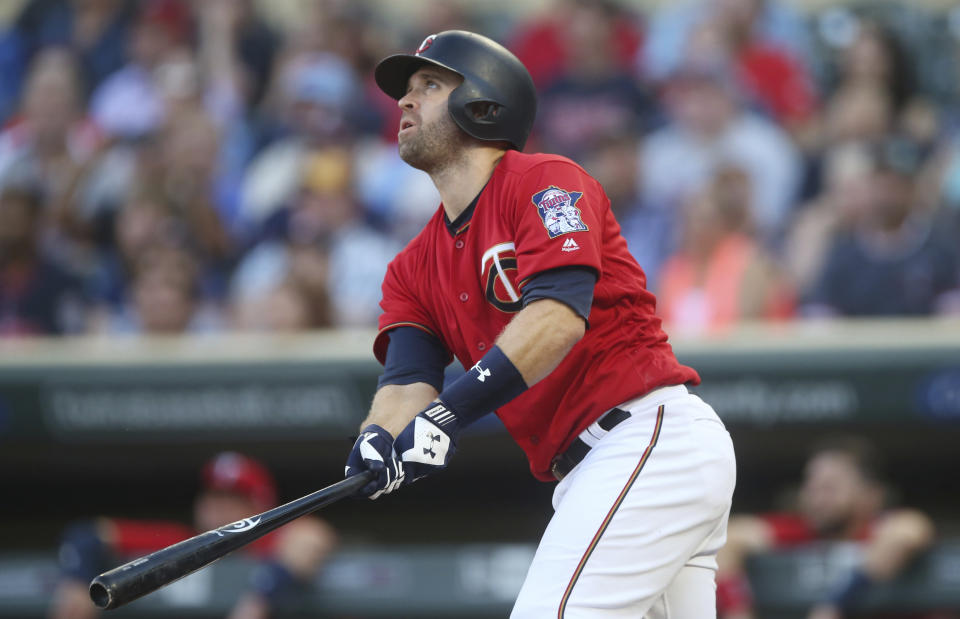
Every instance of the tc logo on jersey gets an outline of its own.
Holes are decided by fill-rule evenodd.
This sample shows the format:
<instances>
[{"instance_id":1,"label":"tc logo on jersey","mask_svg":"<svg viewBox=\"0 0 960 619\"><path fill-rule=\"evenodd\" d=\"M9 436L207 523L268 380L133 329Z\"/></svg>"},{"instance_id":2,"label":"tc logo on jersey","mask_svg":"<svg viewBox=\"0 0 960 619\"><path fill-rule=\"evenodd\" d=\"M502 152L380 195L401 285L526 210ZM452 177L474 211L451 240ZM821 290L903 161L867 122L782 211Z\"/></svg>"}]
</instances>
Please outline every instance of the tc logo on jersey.
<instances>
[{"instance_id":1,"label":"tc logo on jersey","mask_svg":"<svg viewBox=\"0 0 960 619\"><path fill-rule=\"evenodd\" d=\"M583 222L580 209L575 206L582 196L582 192L568 192L555 186L551 186L532 195L532 200L536 207L550 238L573 232L586 231L590 228Z\"/></svg>"},{"instance_id":2,"label":"tc logo on jersey","mask_svg":"<svg viewBox=\"0 0 960 619\"><path fill-rule=\"evenodd\" d=\"M506 242L494 245L485 251L481 260L481 281L485 282L485 295L488 302L501 311L508 313L514 313L522 310L522 302L517 283L518 268L516 255L515 244L511 242Z\"/></svg>"}]
</instances>

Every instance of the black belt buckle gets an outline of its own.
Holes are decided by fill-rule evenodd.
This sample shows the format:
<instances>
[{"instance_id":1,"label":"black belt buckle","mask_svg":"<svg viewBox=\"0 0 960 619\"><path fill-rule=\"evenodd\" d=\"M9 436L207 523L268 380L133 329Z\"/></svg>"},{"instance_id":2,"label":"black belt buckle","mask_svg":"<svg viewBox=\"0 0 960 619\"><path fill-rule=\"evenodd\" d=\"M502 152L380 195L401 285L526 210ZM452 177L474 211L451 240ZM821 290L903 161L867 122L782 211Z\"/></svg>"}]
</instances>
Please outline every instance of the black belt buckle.
<instances>
[{"instance_id":1,"label":"black belt buckle","mask_svg":"<svg viewBox=\"0 0 960 619\"><path fill-rule=\"evenodd\" d=\"M570 463L565 452L557 455L551 460L550 471L557 481L561 481L570 471L576 463Z\"/></svg>"},{"instance_id":2,"label":"black belt buckle","mask_svg":"<svg viewBox=\"0 0 960 619\"><path fill-rule=\"evenodd\" d=\"M550 464L550 472L559 482L584 458L591 448L578 436L565 451L553 457ZM608 431L631 416L631 412L614 407L602 415L598 420L598 424L603 430Z\"/></svg>"},{"instance_id":3,"label":"black belt buckle","mask_svg":"<svg viewBox=\"0 0 960 619\"><path fill-rule=\"evenodd\" d=\"M575 462L571 462L565 451L564 453L555 455L550 462L550 472L554 477L558 481L562 480L579 463Z\"/></svg>"}]
</instances>

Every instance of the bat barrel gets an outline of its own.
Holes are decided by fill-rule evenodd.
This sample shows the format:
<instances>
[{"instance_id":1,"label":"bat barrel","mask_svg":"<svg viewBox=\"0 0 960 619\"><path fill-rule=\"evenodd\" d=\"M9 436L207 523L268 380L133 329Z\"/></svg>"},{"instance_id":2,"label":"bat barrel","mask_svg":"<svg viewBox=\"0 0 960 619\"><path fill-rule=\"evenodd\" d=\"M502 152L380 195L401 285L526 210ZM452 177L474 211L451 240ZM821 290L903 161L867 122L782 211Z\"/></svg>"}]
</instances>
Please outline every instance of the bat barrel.
<instances>
[{"instance_id":1,"label":"bat barrel","mask_svg":"<svg viewBox=\"0 0 960 619\"><path fill-rule=\"evenodd\" d=\"M89 589L90 598L100 609L113 609L139 598L198 570L294 519L355 493L372 479L374 473L366 471L320 490L265 512L220 528L203 533L130 562L99 575L91 583Z\"/></svg>"},{"instance_id":2,"label":"bat barrel","mask_svg":"<svg viewBox=\"0 0 960 619\"><path fill-rule=\"evenodd\" d=\"M201 568L283 524L279 523L272 527L266 526L254 536L252 530L247 531L248 535L242 535L242 531L235 534L228 534L223 531L238 529L236 525L206 532L125 564L98 576L91 582L89 590L91 599L99 608L106 609L116 608L158 589ZM252 521L260 516L246 520Z\"/></svg>"}]
</instances>

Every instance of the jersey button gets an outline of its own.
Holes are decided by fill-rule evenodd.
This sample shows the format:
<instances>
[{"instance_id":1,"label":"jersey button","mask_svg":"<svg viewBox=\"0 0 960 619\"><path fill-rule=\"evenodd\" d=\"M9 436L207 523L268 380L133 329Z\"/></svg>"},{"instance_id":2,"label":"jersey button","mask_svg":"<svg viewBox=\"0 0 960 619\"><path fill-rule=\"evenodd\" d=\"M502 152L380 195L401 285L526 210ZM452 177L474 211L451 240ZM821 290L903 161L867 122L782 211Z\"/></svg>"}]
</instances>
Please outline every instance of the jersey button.
<instances>
[{"instance_id":1,"label":"jersey button","mask_svg":"<svg viewBox=\"0 0 960 619\"><path fill-rule=\"evenodd\" d=\"M479 342L477 345L478 350L482 351L486 349L486 344L483 342Z\"/></svg>"},{"instance_id":2,"label":"jersey button","mask_svg":"<svg viewBox=\"0 0 960 619\"><path fill-rule=\"evenodd\" d=\"M464 246L464 242L462 239L458 239L455 243L455 247L458 249L462 249Z\"/></svg>"},{"instance_id":3,"label":"jersey button","mask_svg":"<svg viewBox=\"0 0 960 619\"><path fill-rule=\"evenodd\" d=\"M461 292L459 296L459 301L464 302L468 301L469 297L469 295L465 292Z\"/></svg>"}]
</instances>

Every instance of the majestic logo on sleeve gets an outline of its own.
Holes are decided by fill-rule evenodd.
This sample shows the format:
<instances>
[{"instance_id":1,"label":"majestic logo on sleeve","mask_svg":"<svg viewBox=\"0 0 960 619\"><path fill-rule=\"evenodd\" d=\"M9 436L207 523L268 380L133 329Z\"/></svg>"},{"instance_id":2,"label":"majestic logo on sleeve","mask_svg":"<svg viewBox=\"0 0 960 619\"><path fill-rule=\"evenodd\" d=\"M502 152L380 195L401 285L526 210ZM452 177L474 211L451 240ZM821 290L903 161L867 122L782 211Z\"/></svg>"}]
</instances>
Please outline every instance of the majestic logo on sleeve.
<instances>
[{"instance_id":1,"label":"majestic logo on sleeve","mask_svg":"<svg viewBox=\"0 0 960 619\"><path fill-rule=\"evenodd\" d=\"M532 201L536 207L550 238L573 232L586 231L590 228L583 222L580 209L576 205L582 196L582 192L569 192L555 186L551 186L532 195Z\"/></svg>"},{"instance_id":2,"label":"majestic logo on sleeve","mask_svg":"<svg viewBox=\"0 0 960 619\"><path fill-rule=\"evenodd\" d=\"M488 302L501 311L509 313L519 312L522 307L521 297L516 281L518 274L518 269L515 246L511 241L494 245L485 251L481 260L481 278L485 283L485 295Z\"/></svg>"}]
</instances>

